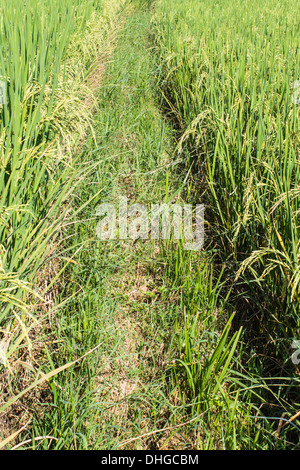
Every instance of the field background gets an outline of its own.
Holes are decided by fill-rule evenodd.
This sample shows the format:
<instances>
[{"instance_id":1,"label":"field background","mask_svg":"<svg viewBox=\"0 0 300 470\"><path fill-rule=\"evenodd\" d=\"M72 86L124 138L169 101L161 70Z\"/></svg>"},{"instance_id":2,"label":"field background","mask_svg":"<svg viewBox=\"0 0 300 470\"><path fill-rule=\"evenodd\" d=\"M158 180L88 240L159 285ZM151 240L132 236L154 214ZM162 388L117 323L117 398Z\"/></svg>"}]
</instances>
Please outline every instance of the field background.
<instances>
[{"instance_id":1,"label":"field background","mask_svg":"<svg viewBox=\"0 0 300 470\"><path fill-rule=\"evenodd\" d=\"M6 84L7 102L0 106L0 221L0 414L1 449L299 449L300 422L299 367L292 359L294 341L300 340L299 306L300 300L299 180L300 14L296 4L276 0L239 2L198 0L59 0L47 1L3 0L0 10L0 79ZM132 203L205 203L205 247L199 252L188 252L180 241L98 241L96 234L96 206L101 202L115 202L125 193Z\"/></svg>"}]
</instances>

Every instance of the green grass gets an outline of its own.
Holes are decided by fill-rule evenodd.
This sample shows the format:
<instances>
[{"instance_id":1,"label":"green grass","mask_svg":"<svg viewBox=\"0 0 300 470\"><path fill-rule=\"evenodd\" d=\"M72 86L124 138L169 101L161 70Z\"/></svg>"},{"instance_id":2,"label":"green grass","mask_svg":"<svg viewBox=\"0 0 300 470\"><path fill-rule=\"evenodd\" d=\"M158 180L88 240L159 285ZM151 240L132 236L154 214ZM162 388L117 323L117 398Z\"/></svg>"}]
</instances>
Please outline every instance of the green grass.
<instances>
[{"instance_id":1,"label":"green grass","mask_svg":"<svg viewBox=\"0 0 300 470\"><path fill-rule=\"evenodd\" d=\"M98 1L56 1L49 4L41 0L33 5L24 0L3 3L0 14L1 63L2 78L6 83L8 99L1 107L1 179L0 183L1 199L0 207L1 221L0 235L1 253L0 319L1 329L1 407L4 438L13 430L20 429L27 412L18 419L12 418L12 425L8 425L7 409L12 406L8 413L14 414L17 398L24 397L26 390L39 382L43 382L40 373L41 362L39 356L47 353L40 345L51 326L51 318L56 316L58 305L58 279L74 254L64 254L63 227L74 222L77 213L73 209L73 195L93 168L93 162L87 162L83 165L76 147L91 126L93 121L91 110L85 102L94 102L93 91L88 85L89 77L100 54L104 59L111 47L107 40L121 3L111 3L109 13L106 5ZM61 21L61 17L65 17L67 28Z\"/></svg>"},{"instance_id":2,"label":"green grass","mask_svg":"<svg viewBox=\"0 0 300 470\"><path fill-rule=\"evenodd\" d=\"M149 40L149 21L151 13L137 11L129 17L108 68L99 98L99 109L95 133L98 144L95 149L92 142L86 144L98 166L79 192L80 201L87 201L101 188L101 193L80 217L89 221L77 224L70 240L70 249L86 244L74 259L78 265L65 273L65 286L70 294L80 291L59 320L64 343L55 354L55 368L101 343L97 353L85 359L87 367L81 366L76 377L71 369L54 379L54 406L43 421L34 423L34 435L53 435L59 440L51 443L51 448L140 449L172 448L183 449L269 449L286 447L290 428L284 428L279 440L273 434L278 424L275 420L255 420L261 405L268 407L272 387L260 376L259 366L248 368L240 359L245 355L244 334L240 328L236 333L232 328L235 312L224 282L224 271L216 275L211 252L189 253L173 241L155 244L140 240L136 243L115 241L105 244L95 241L95 211L98 201L117 202L119 195L129 194L131 202L151 203L165 201L182 202L188 193L184 172L169 169L169 165L175 157L173 149L176 132L157 108L159 93L153 92L160 71ZM122 394L123 382L134 387L128 394ZM284 398L278 397L272 402L284 409ZM46 449L49 444L46 440L43 445Z\"/></svg>"},{"instance_id":3,"label":"green grass","mask_svg":"<svg viewBox=\"0 0 300 470\"><path fill-rule=\"evenodd\" d=\"M1 333L2 446L32 449L295 449L299 447L298 418L278 429L280 418L290 419L299 410L298 378L290 357L290 345L298 330L299 286L298 194L299 108L291 103L291 84L299 75L297 7L281 8L276 0L254 6L244 0L238 6L223 0L214 9L206 0L136 1L124 2L57 0L49 7L42 1L26 10L26 21L22 22L12 7L6 11L17 20L13 30L8 19L0 21L1 44L11 48L12 63L1 61L6 77L10 76L9 103L2 111L2 212ZM201 252L188 252L181 241L115 240L106 243L96 239L97 205L103 202L115 203L126 194L132 203L205 203L207 225L205 247ZM62 28L57 12L70 18L69 29ZM96 69L100 53L104 71ZM22 76L17 76L18 59L21 63ZM46 13L51 21L42 29ZM23 9L27 2L14 0ZM10 434L23 429L14 439Z\"/></svg>"},{"instance_id":4,"label":"green grass","mask_svg":"<svg viewBox=\"0 0 300 470\"><path fill-rule=\"evenodd\" d=\"M265 403L261 411L262 415L271 416L275 423L284 414L291 417L296 414L299 402L297 368L291 363L291 343L299 334L299 140L299 107L292 100L293 90L292 85L299 77L299 12L286 3L271 0L265 3L244 1L234 4L223 0L216 5L206 1L198 2L191 0L180 2L158 1L154 22L158 62L160 66L160 86L167 113L177 126L178 152L192 176L190 183L195 201L206 202L208 240L206 246L215 253L214 266L216 272L223 272L223 295L230 291L230 302L236 310L235 324L244 326L244 345L240 358L240 364L247 364L247 370L256 375L263 389L265 379L273 393L260 392ZM299 436L296 430L291 441L298 443ZM259 441L249 439L250 447L259 445Z\"/></svg>"}]
</instances>

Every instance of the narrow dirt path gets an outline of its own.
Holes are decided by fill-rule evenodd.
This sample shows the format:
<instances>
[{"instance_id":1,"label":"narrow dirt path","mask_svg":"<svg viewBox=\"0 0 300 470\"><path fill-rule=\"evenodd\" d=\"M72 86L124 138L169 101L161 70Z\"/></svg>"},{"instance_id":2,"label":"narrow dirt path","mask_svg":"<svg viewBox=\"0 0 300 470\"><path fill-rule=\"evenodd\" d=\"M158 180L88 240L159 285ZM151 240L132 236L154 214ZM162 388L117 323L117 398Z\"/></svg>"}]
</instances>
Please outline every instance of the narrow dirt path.
<instances>
[{"instance_id":1,"label":"narrow dirt path","mask_svg":"<svg viewBox=\"0 0 300 470\"><path fill-rule=\"evenodd\" d=\"M105 290L116 305L113 340L117 346L113 355L103 355L102 362L104 366L96 381L98 403L105 408L100 420L107 433L112 433L112 447L130 449L149 449L162 448L167 438L172 448L180 447L181 438L179 433L158 432L166 427L172 427L172 403L165 393L165 379L163 366L167 349L165 344L166 334L161 328L161 317L169 307L161 295L163 287L163 271L158 261L160 254L159 244L146 240L129 240L109 242L105 252L106 262L113 267L105 277ZM149 207L152 202L160 202L164 199L166 191L167 170L171 149L171 134L157 105L154 91L155 69L156 65L149 38L150 11L130 13L110 64L106 68L100 100L99 120L97 131L108 158L101 171L110 175L111 183L103 201L118 204L118 197L127 195L129 204L140 202Z\"/></svg>"}]
</instances>

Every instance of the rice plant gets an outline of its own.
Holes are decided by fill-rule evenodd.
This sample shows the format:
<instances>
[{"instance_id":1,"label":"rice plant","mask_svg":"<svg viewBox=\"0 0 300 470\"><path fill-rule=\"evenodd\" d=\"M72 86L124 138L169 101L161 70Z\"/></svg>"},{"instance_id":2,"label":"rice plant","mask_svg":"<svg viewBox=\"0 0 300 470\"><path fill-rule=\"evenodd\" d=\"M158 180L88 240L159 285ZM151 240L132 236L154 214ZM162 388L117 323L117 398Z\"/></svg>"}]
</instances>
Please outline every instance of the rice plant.
<instances>
[{"instance_id":1,"label":"rice plant","mask_svg":"<svg viewBox=\"0 0 300 470\"><path fill-rule=\"evenodd\" d=\"M58 295L53 287L68 263L72 262L73 253L61 255L64 240L63 227L77 216L72 205L72 197L77 187L93 168L94 162L81 164L78 145L88 129L92 131L92 107L95 101L92 88L88 84L88 79L101 55L108 54L105 39L120 5L114 1L107 12L101 0L57 0L51 1L3 0L0 10L0 68L2 100L0 107L0 264L0 332L1 402L0 409L2 420L4 411L27 392L48 379L40 375L34 354L34 344L45 332L45 325L57 310ZM18 376L20 360L29 374L25 387L16 390L13 383ZM63 369L54 367L49 377Z\"/></svg>"},{"instance_id":2,"label":"rice plant","mask_svg":"<svg viewBox=\"0 0 300 470\"><path fill-rule=\"evenodd\" d=\"M232 289L231 299L238 305L236 316L244 326L247 337L256 354L266 357L263 370L269 374L280 375L282 366L290 381L297 373L297 367L291 361L291 344L300 332L299 312L300 290L299 185L300 171L299 158L300 142L299 137L300 109L297 97L300 72L300 34L299 9L285 1L271 0L264 2L243 0L237 3L220 0L216 2L189 0L183 2L160 0L153 22L157 56L160 67L159 82L165 107L178 130L178 151L184 162L186 170L192 173L191 183L195 200L204 197L207 205L209 242L216 252L215 268L225 267L227 289ZM296 388L291 387L294 399L299 402Z\"/></svg>"}]
</instances>

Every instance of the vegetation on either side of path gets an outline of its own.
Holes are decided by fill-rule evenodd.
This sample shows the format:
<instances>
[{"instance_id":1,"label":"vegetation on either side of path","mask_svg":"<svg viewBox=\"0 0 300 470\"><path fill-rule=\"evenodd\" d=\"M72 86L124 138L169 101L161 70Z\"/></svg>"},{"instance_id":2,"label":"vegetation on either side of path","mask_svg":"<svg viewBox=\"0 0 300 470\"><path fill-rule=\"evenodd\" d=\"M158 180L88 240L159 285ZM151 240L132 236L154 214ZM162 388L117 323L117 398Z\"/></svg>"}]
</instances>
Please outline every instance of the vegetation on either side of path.
<instances>
[{"instance_id":1,"label":"vegetation on either side of path","mask_svg":"<svg viewBox=\"0 0 300 470\"><path fill-rule=\"evenodd\" d=\"M166 62L157 53L161 38L151 22L160 5L150 1L131 1L121 22L117 46L101 77L102 83L91 134L80 140L80 155L74 164L74 186L69 202L72 213L61 228L62 243L56 256L68 264L59 275L59 282L52 284L60 301L54 313L46 311L47 327L29 338L41 353L36 369L43 385L38 390L35 409L26 415L20 411L24 428L13 444L20 448L55 449L265 449L297 447L295 436L288 426L281 426L276 435L278 421L256 419L264 408L274 404L282 410L286 410L285 397L275 396L273 403L268 400L273 390L262 377L259 368L240 361L247 353L244 330L236 327L236 307L224 276L227 266L220 270L216 250L209 245L202 252L188 252L179 241L122 240L98 241L96 234L96 207L103 202L118 204L119 195L127 195L130 203L190 203L201 202L199 192L195 192L195 179L188 177L194 146L183 146L179 159L175 148L179 122L162 113L167 110L158 85L166 86ZM178 112L176 100L168 99L168 105ZM34 402L31 394L30 401L20 404L27 407ZM182 118L183 131L186 123Z\"/></svg>"},{"instance_id":2,"label":"vegetation on either side of path","mask_svg":"<svg viewBox=\"0 0 300 470\"><path fill-rule=\"evenodd\" d=\"M91 138L85 143L86 157L98 164L77 195L82 202L95 198L78 217L78 223L68 232L71 253L78 246L80 250L64 276L64 293L77 294L60 313L58 344L53 360L57 366L75 358L98 345L96 351L79 365L70 368L52 381L53 402L43 419L36 419L31 431L36 435L53 435L52 448L139 449L225 449L278 448L286 446L286 429L278 439L272 435L274 423L257 421L255 417L262 403L259 396L267 386L254 370L250 375L239 360L243 353L242 331L231 332L234 311L224 293L222 273L216 276L210 251L190 253L178 241L152 242L148 240L99 242L95 234L97 205L101 202L118 203L118 196L127 195L131 203L194 202L182 170L183 162L174 164L174 131L159 109L160 99L156 87L160 71L151 42L151 19L153 12L142 3L128 17L110 64L107 68L100 96L95 135L97 148Z\"/></svg>"}]
</instances>

